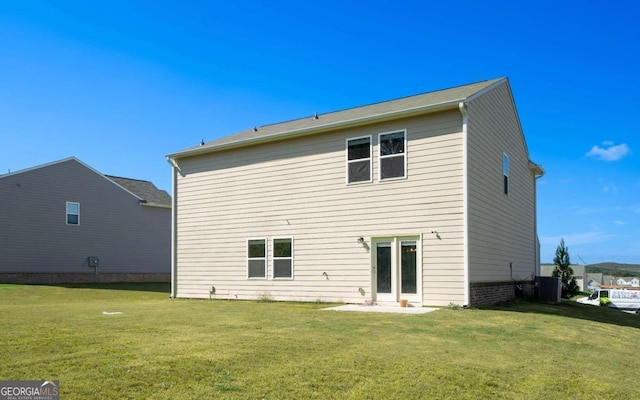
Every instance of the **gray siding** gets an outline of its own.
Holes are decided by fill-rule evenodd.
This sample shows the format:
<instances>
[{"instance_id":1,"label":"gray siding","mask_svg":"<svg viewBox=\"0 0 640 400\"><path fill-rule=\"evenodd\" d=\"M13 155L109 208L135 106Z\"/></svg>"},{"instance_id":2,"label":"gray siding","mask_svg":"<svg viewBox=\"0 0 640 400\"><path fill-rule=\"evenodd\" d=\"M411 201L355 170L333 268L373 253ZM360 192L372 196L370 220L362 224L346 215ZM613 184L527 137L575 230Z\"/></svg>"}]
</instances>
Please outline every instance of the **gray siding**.
<instances>
[{"instance_id":1,"label":"gray siding","mask_svg":"<svg viewBox=\"0 0 640 400\"><path fill-rule=\"evenodd\" d=\"M535 209L535 179L529 168L529 156L508 85L506 81L494 89L470 101L468 105L468 141L469 277L471 283L519 280L532 278L535 273L536 256ZM504 195L502 162L503 152L509 156L509 195ZM509 271L512 264L513 274Z\"/></svg>"},{"instance_id":2,"label":"gray siding","mask_svg":"<svg viewBox=\"0 0 640 400\"><path fill-rule=\"evenodd\" d=\"M218 152L208 155L179 158L176 195L177 243L177 297L208 298L214 286L216 298L247 299L265 297L281 300L333 301L360 302L371 297L371 252L355 239L362 236L370 245L372 238L387 236L422 236L422 302L426 305L446 305L452 302L462 304L464 300L464 269L462 182L463 177L461 116L456 110L409 118ZM250 238L268 238L294 237L294 280L246 279L246 240ZM378 133L407 129L408 179L380 182L378 178ZM373 182L351 185L345 183L345 139L370 134L373 140ZM269 276L272 272L272 264L269 260ZM269 259L273 248L269 242ZM431 231L439 232L439 240Z\"/></svg>"},{"instance_id":3,"label":"gray siding","mask_svg":"<svg viewBox=\"0 0 640 400\"><path fill-rule=\"evenodd\" d=\"M168 273L170 269L170 209L141 206L137 198L76 160L71 159L3 177L0 180L0 272L40 272L81 273L94 271L87 266L87 256L98 256L100 260L99 273ZM66 201L80 202L80 226L66 225Z\"/></svg>"}]
</instances>

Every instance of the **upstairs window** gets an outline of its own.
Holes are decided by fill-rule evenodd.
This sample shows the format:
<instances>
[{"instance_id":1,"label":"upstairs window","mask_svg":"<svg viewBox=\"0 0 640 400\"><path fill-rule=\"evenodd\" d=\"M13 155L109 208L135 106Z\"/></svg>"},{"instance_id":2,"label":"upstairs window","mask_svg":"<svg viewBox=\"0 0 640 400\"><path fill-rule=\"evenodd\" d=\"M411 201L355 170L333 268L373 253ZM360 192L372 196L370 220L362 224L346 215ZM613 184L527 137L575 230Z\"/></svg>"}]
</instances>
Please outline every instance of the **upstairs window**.
<instances>
[{"instance_id":1,"label":"upstairs window","mask_svg":"<svg viewBox=\"0 0 640 400\"><path fill-rule=\"evenodd\" d=\"M293 279L293 243L292 238L273 238L273 279Z\"/></svg>"},{"instance_id":2,"label":"upstairs window","mask_svg":"<svg viewBox=\"0 0 640 400\"><path fill-rule=\"evenodd\" d=\"M66 225L79 225L80 217L80 204L76 202L66 202Z\"/></svg>"},{"instance_id":3,"label":"upstairs window","mask_svg":"<svg viewBox=\"0 0 640 400\"><path fill-rule=\"evenodd\" d=\"M249 239L247 242L247 274L248 278L259 278L266 279L266 274L267 270L266 265L266 239Z\"/></svg>"},{"instance_id":4,"label":"upstairs window","mask_svg":"<svg viewBox=\"0 0 640 400\"><path fill-rule=\"evenodd\" d=\"M384 180L398 178L406 178L406 131L397 131L399 132L385 133L379 134L380 161L380 172L379 170L380 180Z\"/></svg>"},{"instance_id":5,"label":"upstairs window","mask_svg":"<svg viewBox=\"0 0 640 400\"><path fill-rule=\"evenodd\" d=\"M504 194L507 195L509 194L509 158L507 154L503 152L503 186Z\"/></svg>"},{"instance_id":6,"label":"upstairs window","mask_svg":"<svg viewBox=\"0 0 640 400\"><path fill-rule=\"evenodd\" d=\"M347 182L348 184L360 182L371 182L371 164L372 160L371 153L371 136L367 136L350 139L347 139L346 143L347 149Z\"/></svg>"}]
</instances>

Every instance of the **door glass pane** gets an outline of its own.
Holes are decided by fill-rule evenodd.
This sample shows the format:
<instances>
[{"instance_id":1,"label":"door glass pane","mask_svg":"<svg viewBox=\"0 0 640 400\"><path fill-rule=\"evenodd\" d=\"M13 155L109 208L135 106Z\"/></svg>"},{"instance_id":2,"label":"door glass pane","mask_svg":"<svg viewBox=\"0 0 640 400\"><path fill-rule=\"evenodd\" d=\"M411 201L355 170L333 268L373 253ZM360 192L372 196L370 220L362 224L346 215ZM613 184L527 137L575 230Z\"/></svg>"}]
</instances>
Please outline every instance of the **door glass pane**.
<instances>
[{"instance_id":1,"label":"door glass pane","mask_svg":"<svg viewBox=\"0 0 640 400\"><path fill-rule=\"evenodd\" d=\"M401 293L413 294L417 294L417 249L416 242L401 242Z\"/></svg>"},{"instance_id":2,"label":"door glass pane","mask_svg":"<svg viewBox=\"0 0 640 400\"><path fill-rule=\"evenodd\" d=\"M391 281L391 269L392 265L391 254L391 243L378 243L376 248L377 260L377 293L391 293L392 286Z\"/></svg>"}]
</instances>

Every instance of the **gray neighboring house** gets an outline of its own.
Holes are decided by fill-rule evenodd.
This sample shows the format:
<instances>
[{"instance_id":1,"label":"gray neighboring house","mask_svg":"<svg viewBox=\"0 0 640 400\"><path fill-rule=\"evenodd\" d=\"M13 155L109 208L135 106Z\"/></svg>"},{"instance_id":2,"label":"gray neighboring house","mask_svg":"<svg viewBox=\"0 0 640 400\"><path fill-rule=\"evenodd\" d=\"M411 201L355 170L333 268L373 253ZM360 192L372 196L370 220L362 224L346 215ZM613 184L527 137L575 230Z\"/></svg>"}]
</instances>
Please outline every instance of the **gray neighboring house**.
<instances>
[{"instance_id":1,"label":"gray neighboring house","mask_svg":"<svg viewBox=\"0 0 640 400\"><path fill-rule=\"evenodd\" d=\"M170 281L171 199L167 192L158 189L151 182L104 175L74 157L0 176L0 282L33 283L105 282L126 281Z\"/></svg>"},{"instance_id":2,"label":"gray neighboring house","mask_svg":"<svg viewBox=\"0 0 640 400\"><path fill-rule=\"evenodd\" d=\"M587 276L587 282L586 289L589 290L594 290L602 285L603 285L603 274L601 273L588 273Z\"/></svg>"},{"instance_id":3,"label":"gray neighboring house","mask_svg":"<svg viewBox=\"0 0 640 400\"><path fill-rule=\"evenodd\" d=\"M361 303L372 299L381 304L395 304L404 299L414 306L481 305L514 298L516 282L531 282L539 269L539 246L536 229L536 179L545 172L530 159L508 79L501 78L375 104L254 128L167 156L173 170L173 214L172 297L235 299L261 299Z\"/></svg>"}]
</instances>

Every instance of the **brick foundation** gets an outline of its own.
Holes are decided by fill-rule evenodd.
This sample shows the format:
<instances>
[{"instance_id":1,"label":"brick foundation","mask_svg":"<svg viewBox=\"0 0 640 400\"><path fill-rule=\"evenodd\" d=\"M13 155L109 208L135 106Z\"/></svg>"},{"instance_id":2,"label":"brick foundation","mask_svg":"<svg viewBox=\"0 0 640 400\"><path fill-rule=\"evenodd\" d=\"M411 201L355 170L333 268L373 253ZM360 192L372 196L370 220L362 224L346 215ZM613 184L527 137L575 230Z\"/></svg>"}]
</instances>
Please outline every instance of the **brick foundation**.
<instances>
[{"instance_id":1,"label":"brick foundation","mask_svg":"<svg viewBox=\"0 0 640 400\"><path fill-rule=\"evenodd\" d=\"M518 282L508 281L506 282L474 283L470 284L470 302L472 307L495 304L500 302L512 300L516 297L516 291L525 296L531 296L533 292L533 283L528 281L524 282Z\"/></svg>"},{"instance_id":2,"label":"brick foundation","mask_svg":"<svg viewBox=\"0 0 640 400\"><path fill-rule=\"evenodd\" d=\"M105 283L128 282L170 282L170 273L103 273L99 274L87 273L0 273L0 283L33 284L49 284L72 283Z\"/></svg>"}]
</instances>

